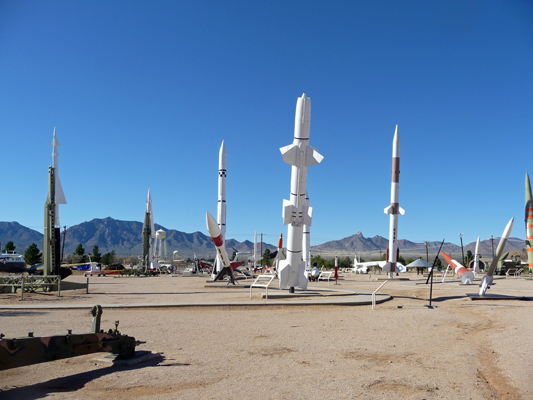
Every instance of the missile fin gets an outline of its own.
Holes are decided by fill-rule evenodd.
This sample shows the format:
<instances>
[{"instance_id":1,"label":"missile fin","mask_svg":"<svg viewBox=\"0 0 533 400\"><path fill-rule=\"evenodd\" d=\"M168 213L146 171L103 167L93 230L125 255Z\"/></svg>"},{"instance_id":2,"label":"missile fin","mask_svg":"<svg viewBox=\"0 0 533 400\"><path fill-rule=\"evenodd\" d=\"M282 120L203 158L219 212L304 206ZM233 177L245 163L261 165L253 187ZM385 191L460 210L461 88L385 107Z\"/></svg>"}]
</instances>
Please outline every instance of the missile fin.
<instances>
[{"instance_id":1,"label":"missile fin","mask_svg":"<svg viewBox=\"0 0 533 400\"><path fill-rule=\"evenodd\" d=\"M55 177L55 203L58 204L67 204L67 203L62 187L58 174Z\"/></svg>"},{"instance_id":2,"label":"missile fin","mask_svg":"<svg viewBox=\"0 0 533 400\"><path fill-rule=\"evenodd\" d=\"M392 214L393 208L390 204L389 206L384 209L384 213L389 215Z\"/></svg>"},{"instance_id":3,"label":"missile fin","mask_svg":"<svg viewBox=\"0 0 533 400\"><path fill-rule=\"evenodd\" d=\"M405 215L405 212L403 208L399 207L399 214L401 215Z\"/></svg>"},{"instance_id":4,"label":"missile fin","mask_svg":"<svg viewBox=\"0 0 533 400\"><path fill-rule=\"evenodd\" d=\"M302 208L302 212L303 224L308 226L310 227L312 223L312 211L313 209L307 205L303 205Z\"/></svg>"},{"instance_id":5,"label":"missile fin","mask_svg":"<svg viewBox=\"0 0 533 400\"><path fill-rule=\"evenodd\" d=\"M306 166L310 166L319 164L323 159L324 158L316 149L311 146L307 146L306 157Z\"/></svg>"},{"instance_id":6,"label":"missile fin","mask_svg":"<svg viewBox=\"0 0 533 400\"><path fill-rule=\"evenodd\" d=\"M291 165L296 165L297 161L296 161L299 148L296 145L292 144L291 145L285 146L281 148L280 149L284 162Z\"/></svg>"},{"instance_id":7,"label":"missile fin","mask_svg":"<svg viewBox=\"0 0 533 400\"><path fill-rule=\"evenodd\" d=\"M289 200L284 199L283 202L283 213L282 213L284 225L287 225L294 221L296 216L296 210L295 206L293 206Z\"/></svg>"}]
</instances>

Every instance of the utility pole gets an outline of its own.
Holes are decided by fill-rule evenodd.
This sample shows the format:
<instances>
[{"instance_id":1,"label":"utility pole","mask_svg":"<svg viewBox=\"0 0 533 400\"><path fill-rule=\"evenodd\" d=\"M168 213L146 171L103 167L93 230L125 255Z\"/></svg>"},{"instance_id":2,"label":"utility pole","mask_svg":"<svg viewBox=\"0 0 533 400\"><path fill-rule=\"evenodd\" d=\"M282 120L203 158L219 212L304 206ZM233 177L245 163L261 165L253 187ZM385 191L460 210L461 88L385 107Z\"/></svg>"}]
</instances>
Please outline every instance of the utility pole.
<instances>
[{"instance_id":1,"label":"utility pole","mask_svg":"<svg viewBox=\"0 0 533 400\"><path fill-rule=\"evenodd\" d=\"M426 261L429 262L428 253L428 243L426 240L424 243L426 247Z\"/></svg>"},{"instance_id":2,"label":"utility pole","mask_svg":"<svg viewBox=\"0 0 533 400\"><path fill-rule=\"evenodd\" d=\"M492 257L494 260L494 239L492 235L491 236L492 253Z\"/></svg>"},{"instance_id":3,"label":"utility pole","mask_svg":"<svg viewBox=\"0 0 533 400\"><path fill-rule=\"evenodd\" d=\"M263 266L263 235L261 232L261 269Z\"/></svg>"},{"instance_id":4,"label":"utility pole","mask_svg":"<svg viewBox=\"0 0 533 400\"><path fill-rule=\"evenodd\" d=\"M462 233L457 234L460 236L461 245L462 255L462 265L465 265L464 251L462 237L464 234Z\"/></svg>"}]
</instances>

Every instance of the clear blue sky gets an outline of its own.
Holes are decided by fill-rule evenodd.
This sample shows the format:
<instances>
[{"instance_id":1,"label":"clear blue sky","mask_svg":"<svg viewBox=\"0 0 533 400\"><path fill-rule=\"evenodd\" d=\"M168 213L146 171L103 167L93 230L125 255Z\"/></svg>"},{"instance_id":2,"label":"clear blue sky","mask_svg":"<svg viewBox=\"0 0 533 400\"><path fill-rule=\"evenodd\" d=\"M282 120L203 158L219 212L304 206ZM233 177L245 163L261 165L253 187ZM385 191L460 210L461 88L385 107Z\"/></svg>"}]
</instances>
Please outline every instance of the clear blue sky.
<instances>
[{"instance_id":1,"label":"clear blue sky","mask_svg":"<svg viewBox=\"0 0 533 400\"><path fill-rule=\"evenodd\" d=\"M156 224L183 232L206 232L205 210L216 216L219 147L224 138L228 153L227 238L253 240L254 231L265 233L265 241L272 243L288 229L282 225L282 200L290 195L290 166L283 162L279 148L292 143L296 100L305 91L312 100L310 143L325 157L320 165L308 168L308 192L315 212L311 232L313 245L355 234L388 236L389 218L382 210L390 203L392 138L398 123L401 137L400 205L407 211L399 220L399 237L414 241L445 240L459 244L458 232L464 233L465 243L500 235L512 215L516 220L512 236L524 238L524 178L527 171L533 174L530 158L533 135L533 2L524 0L480 1L261 1L4 1L0 2L0 117L3 189L0 221L15 221L42 232L53 129L57 127L60 144L59 171L68 204L60 207L61 224L70 226L99 217L142 221L147 191L151 187Z\"/></svg>"}]
</instances>

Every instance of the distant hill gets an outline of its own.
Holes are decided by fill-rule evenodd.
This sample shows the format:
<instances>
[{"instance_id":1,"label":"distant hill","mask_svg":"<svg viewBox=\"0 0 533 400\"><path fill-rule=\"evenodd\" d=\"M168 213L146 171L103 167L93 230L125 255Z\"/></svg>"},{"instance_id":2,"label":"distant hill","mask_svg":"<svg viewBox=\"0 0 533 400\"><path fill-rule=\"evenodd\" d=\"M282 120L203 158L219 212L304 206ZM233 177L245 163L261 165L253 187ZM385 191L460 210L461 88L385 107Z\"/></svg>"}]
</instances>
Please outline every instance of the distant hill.
<instances>
[{"instance_id":1,"label":"distant hill","mask_svg":"<svg viewBox=\"0 0 533 400\"><path fill-rule=\"evenodd\" d=\"M43 248L43 243L44 237L41 233L21 225L17 222L0 222L0 236L1 248L3 249L8 241L12 241L15 246L15 251L22 252L33 243L37 244L39 248Z\"/></svg>"},{"instance_id":2,"label":"distant hill","mask_svg":"<svg viewBox=\"0 0 533 400\"><path fill-rule=\"evenodd\" d=\"M127 256L142 254L142 223L135 221L120 221L110 217L103 219L96 219L73 226L67 229L65 243L65 254L70 254L74 252L77 246L81 243L85 250L86 255L90 253L95 245L99 247L99 251L103 254L114 250L116 254ZM215 256L215 249L210 238L200 232L186 233L169 229L155 223L156 230L163 229L166 233L167 253L170 257L176 249L181 257L192 257L195 253L200 257ZM43 244L43 234L23 226L15 222L0 222L0 240L4 244L8 241L13 241L17 251L22 252L30 245L35 242L42 251ZM234 248L238 251L253 251L253 243L249 241L239 242L230 238L227 242L227 251L231 257ZM263 249L275 250L275 246L263 242Z\"/></svg>"},{"instance_id":3,"label":"distant hill","mask_svg":"<svg viewBox=\"0 0 533 400\"><path fill-rule=\"evenodd\" d=\"M375 236L371 238L365 238L361 232L357 232L356 234L340 240L327 242L310 248L313 254L319 253L330 254L338 253L343 254L355 253L363 255L384 253L388 247L389 240L380 236ZM420 243L413 242L403 239L398 239L398 246L401 254L405 257L424 256L426 253L426 246L424 242ZM524 240L517 238L509 238L505 251L521 251L525 248ZM492 258L492 244L490 238L480 242L480 254L486 258ZM445 242L442 248L443 251L455 257L461 253L461 246L449 242ZM428 253L430 257L435 255L439 248L441 243L434 241L428 243ZM469 249L474 254L476 243L474 242L464 246L464 253L466 254ZM494 252L499 242L499 238L494 238Z\"/></svg>"},{"instance_id":4,"label":"distant hill","mask_svg":"<svg viewBox=\"0 0 533 400\"><path fill-rule=\"evenodd\" d=\"M103 219L95 219L71 227L66 231L65 254L72 254L80 242L88 255L96 244L102 254L115 250L117 254L125 256L142 254L142 223L135 221L120 221L110 217ZM341 255L356 253L363 255L367 254L377 255L386 251L388 244L388 239L378 236L366 239L360 231L356 234L340 240L326 242L320 245L311 247L312 254ZM200 232L186 233L166 228L156 223L155 228L166 230L167 253L170 257L176 249L181 257L192 257L195 253L200 257L215 256L215 250L209 237ZM28 246L35 242L42 251L43 243L43 234L23 226L16 222L0 222L0 240L3 247L7 241L13 241L18 252L23 253ZM426 256L426 244L413 242L401 238L398 242L401 254L405 257ZM226 244L227 251L230 258L233 251L253 252L253 242L247 241L239 242L234 239L227 239ZM524 240L516 238L510 238L506 247L506 251L520 251L525 247ZM492 244L490 239L480 242L481 254L486 258L490 258L492 254ZM461 252L461 247L451 243L445 243L442 250L455 257ZM441 242L428 242L428 252L430 256L438 251ZM464 252L475 250L475 242L464 245ZM274 252L277 247L263 242L263 251L267 248ZM494 238L494 249L495 251L500 238Z\"/></svg>"}]
</instances>

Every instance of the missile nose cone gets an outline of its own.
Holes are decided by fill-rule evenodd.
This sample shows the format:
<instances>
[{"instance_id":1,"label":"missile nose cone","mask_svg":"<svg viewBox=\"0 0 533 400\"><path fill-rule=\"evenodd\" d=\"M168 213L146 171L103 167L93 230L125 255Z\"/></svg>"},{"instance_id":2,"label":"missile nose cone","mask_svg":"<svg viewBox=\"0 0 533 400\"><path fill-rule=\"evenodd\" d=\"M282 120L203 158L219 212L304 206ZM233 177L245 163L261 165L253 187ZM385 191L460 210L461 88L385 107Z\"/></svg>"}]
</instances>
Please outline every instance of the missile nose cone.
<instances>
[{"instance_id":1,"label":"missile nose cone","mask_svg":"<svg viewBox=\"0 0 533 400\"><path fill-rule=\"evenodd\" d=\"M504 231L502 238L502 240L506 240L509 238L513 225L514 221L514 217L513 216L507 225Z\"/></svg>"},{"instance_id":2,"label":"missile nose cone","mask_svg":"<svg viewBox=\"0 0 533 400\"><path fill-rule=\"evenodd\" d=\"M208 232L210 236L210 237L215 238L221 235L220 230L217 223L211 214L207 211L206 212L206 223Z\"/></svg>"}]
</instances>

